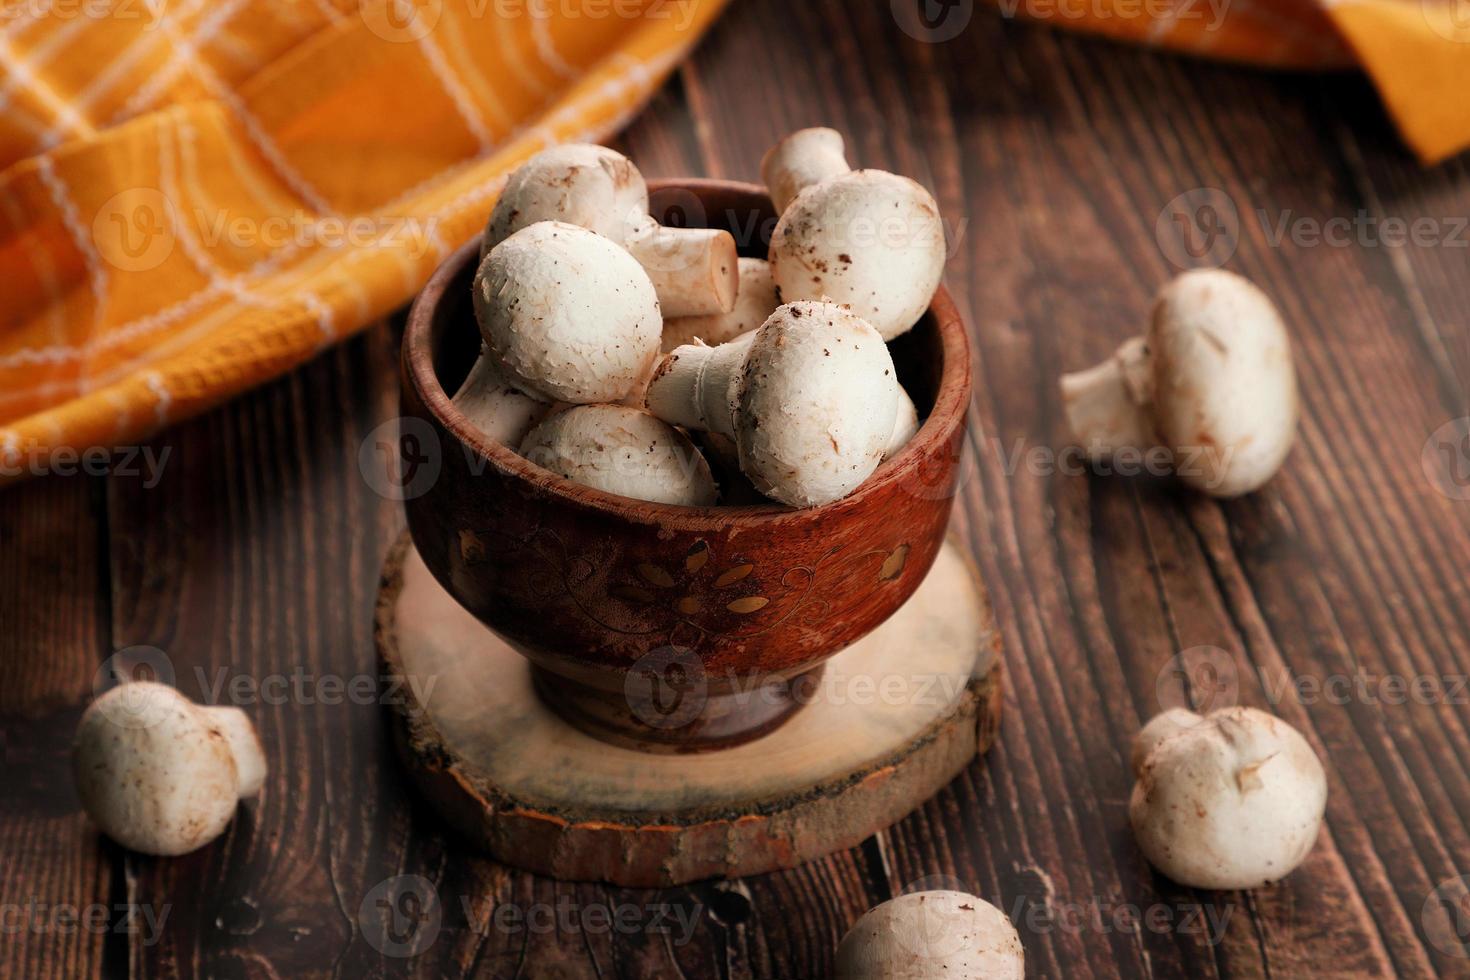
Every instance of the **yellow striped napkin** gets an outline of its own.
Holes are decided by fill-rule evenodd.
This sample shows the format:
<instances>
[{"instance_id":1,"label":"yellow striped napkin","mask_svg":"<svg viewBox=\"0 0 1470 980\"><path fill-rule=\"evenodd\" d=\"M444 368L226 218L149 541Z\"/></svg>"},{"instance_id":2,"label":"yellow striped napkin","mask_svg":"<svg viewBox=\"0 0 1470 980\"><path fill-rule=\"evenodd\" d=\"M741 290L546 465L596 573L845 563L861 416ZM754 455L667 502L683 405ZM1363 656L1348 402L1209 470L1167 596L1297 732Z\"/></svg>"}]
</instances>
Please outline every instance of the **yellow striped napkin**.
<instances>
[{"instance_id":1,"label":"yellow striped napkin","mask_svg":"<svg viewBox=\"0 0 1470 980\"><path fill-rule=\"evenodd\" d=\"M6 0L0 14L0 354L0 483L76 464L76 453L127 444L283 372L406 301L445 256L481 226L507 173L532 153L561 140L597 140L614 132L641 106L718 15L725 0Z\"/></svg>"}]
</instances>

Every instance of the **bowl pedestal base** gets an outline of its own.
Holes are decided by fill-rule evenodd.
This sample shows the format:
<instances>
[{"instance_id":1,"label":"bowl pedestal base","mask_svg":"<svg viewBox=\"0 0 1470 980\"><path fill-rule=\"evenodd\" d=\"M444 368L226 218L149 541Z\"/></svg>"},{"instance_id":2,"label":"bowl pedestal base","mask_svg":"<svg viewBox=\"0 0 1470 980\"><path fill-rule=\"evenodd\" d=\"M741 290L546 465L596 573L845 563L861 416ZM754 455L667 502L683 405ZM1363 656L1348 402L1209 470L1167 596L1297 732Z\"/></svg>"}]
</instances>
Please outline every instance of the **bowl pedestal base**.
<instances>
[{"instance_id":1,"label":"bowl pedestal base","mask_svg":"<svg viewBox=\"0 0 1470 980\"><path fill-rule=\"evenodd\" d=\"M419 790L446 820L498 861L562 879L604 881L628 887L661 887L712 877L735 877L786 868L856 844L906 815L952 779L996 738L1001 698L999 639L984 593L961 550L948 543L911 599L878 629L830 659L799 712L769 734L732 748L686 754L650 753L602 742L567 723L536 696L530 664L460 606L434 579L405 535L385 562L375 629L395 743Z\"/></svg>"}]
</instances>

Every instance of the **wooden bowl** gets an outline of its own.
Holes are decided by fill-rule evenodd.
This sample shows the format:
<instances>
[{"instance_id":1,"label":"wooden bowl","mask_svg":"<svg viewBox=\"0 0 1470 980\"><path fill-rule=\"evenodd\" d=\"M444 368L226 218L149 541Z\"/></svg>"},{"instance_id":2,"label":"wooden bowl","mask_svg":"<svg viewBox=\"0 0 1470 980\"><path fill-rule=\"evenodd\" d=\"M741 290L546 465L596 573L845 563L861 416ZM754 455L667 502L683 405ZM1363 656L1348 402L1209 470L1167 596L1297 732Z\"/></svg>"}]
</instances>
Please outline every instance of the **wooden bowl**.
<instances>
[{"instance_id":1,"label":"wooden bowl","mask_svg":"<svg viewBox=\"0 0 1470 980\"><path fill-rule=\"evenodd\" d=\"M437 453L438 476L404 501L411 535L428 568L458 602L530 660L539 694L567 720L608 741L654 750L690 750L735 744L768 732L797 709L824 661L889 618L923 581L942 543L954 496L971 388L970 351L964 323L943 287L921 322L890 345L899 376L926 420L917 435L849 497L823 506L800 510L774 505L694 508L637 501L569 482L533 464L475 430L450 400L477 355L480 339L470 304L478 242L470 242L450 257L433 276L411 308L403 343L402 412L419 457ZM726 228L734 234L743 254L763 256L777 216L761 187L728 181L684 180L651 183L652 212L667 224Z\"/></svg>"}]
</instances>

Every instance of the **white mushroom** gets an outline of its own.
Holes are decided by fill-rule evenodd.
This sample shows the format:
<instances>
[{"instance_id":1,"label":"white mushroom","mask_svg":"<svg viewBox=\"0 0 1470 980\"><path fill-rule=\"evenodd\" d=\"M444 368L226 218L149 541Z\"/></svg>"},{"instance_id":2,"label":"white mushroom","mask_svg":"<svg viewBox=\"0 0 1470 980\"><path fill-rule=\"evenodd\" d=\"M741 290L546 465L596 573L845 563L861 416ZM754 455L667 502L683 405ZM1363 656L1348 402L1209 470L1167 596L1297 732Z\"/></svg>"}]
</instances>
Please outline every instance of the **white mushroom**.
<instances>
[{"instance_id":1,"label":"white mushroom","mask_svg":"<svg viewBox=\"0 0 1470 980\"><path fill-rule=\"evenodd\" d=\"M843 308L829 303L797 302L779 308L759 330L720 347L684 346L665 356L648 388L648 409L673 425L720 434L734 439L742 470L763 494L790 506L814 506L844 497L864 481L879 464L893 434L898 407L898 386L888 349L873 327Z\"/></svg>"},{"instance_id":2,"label":"white mushroom","mask_svg":"<svg viewBox=\"0 0 1470 980\"><path fill-rule=\"evenodd\" d=\"M687 436L645 411L619 405L590 405L570 408L546 419L529 433L520 448L522 456L569 480L633 499L691 506L712 506L717 500L717 489L707 462Z\"/></svg>"},{"instance_id":3,"label":"white mushroom","mask_svg":"<svg viewBox=\"0 0 1470 980\"><path fill-rule=\"evenodd\" d=\"M885 902L863 915L842 940L836 952L835 975L841 980L1018 980L1024 977L1024 951L1017 933L1004 912L982 899L959 891L924 891L903 895Z\"/></svg>"},{"instance_id":4,"label":"white mushroom","mask_svg":"<svg viewBox=\"0 0 1470 980\"><path fill-rule=\"evenodd\" d=\"M195 705L168 685L141 681L120 685L101 696L84 713L74 738L73 761L76 788L83 808L104 833L125 847L147 854L169 856L191 852L217 838L231 820L239 801L257 793L267 773L264 753L249 718L238 708Z\"/></svg>"},{"instance_id":5,"label":"white mushroom","mask_svg":"<svg viewBox=\"0 0 1470 980\"><path fill-rule=\"evenodd\" d=\"M606 238L576 226L550 221L531 225L505 239L488 253L477 271L473 287L474 310L485 343L506 383L542 401L581 404L616 401L625 397L644 376L658 352L662 323L655 292L646 274L627 252Z\"/></svg>"},{"instance_id":6,"label":"white mushroom","mask_svg":"<svg viewBox=\"0 0 1470 980\"><path fill-rule=\"evenodd\" d=\"M918 431L920 424L916 406L904 388L898 385L898 408L895 420L895 426L884 454L885 459L894 457Z\"/></svg>"},{"instance_id":7,"label":"white mushroom","mask_svg":"<svg viewBox=\"0 0 1470 980\"><path fill-rule=\"evenodd\" d=\"M1327 785L1322 765L1309 744L1295 729L1277 717L1253 708L1231 707L1202 716L1177 708L1152 719L1137 736L1135 748L1136 781L1128 810L1137 841L1146 858L1165 875L1185 886L1223 890L1255 888L1284 878L1304 860L1317 838L1325 808Z\"/></svg>"},{"instance_id":8,"label":"white mushroom","mask_svg":"<svg viewBox=\"0 0 1470 980\"><path fill-rule=\"evenodd\" d=\"M1110 359L1089 370L1063 376L1059 387L1073 435L1094 460L1106 460L1125 452L1142 453L1159 445L1169 450L1177 476L1186 483L1215 497L1231 497L1257 490L1279 470L1294 440L1298 416L1297 382L1286 328L1269 298L1246 279L1223 270L1195 270L1176 277L1157 296L1147 334L1127 340Z\"/></svg>"},{"instance_id":9,"label":"white mushroom","mask_svg":"<svg viewBox=\"0 0 1470 980\"><path fill-rule=\"evenodd\" d=\"M515 450L531 428L543 419L552 406L507 384L495 364L492 356L483 351L453 399L455 404L473 425L492 440Z\"/></svg>"},{"instance_id":10,"label":"white mushroom","mask_svg":"<svg viewBox=\"0 0 1470 980\"><path fill-rule=\"evenodd\" d=\"M655 287L666 317L709 314L731 310L738 287L735 241L728 232L713 229L664 227L649 216L649 198L645 180L632 162L612 149L590 144L566 144L547 149L531 158L511 175L489 219L482 242L482 256L516 232L540 221L556 220L587 228L625 247L643 265Z\"/></svg>"},{"instance_id":11,"label":"white mushroom","mask_svg":"<svg viewBox=\"0 0 1470 980\"><path fill-rule=\"evenodd\" d=\"M757 329L780 305L769 263L761 259L740 257L738 261L739 283L734 306L729 312L702 316L665 318L662 345L665 352L698 340L712 346L722 344Z\"/></svg>"},{"instance_id":12,"label":"white mushroom","mask_svg":"<svg viewBox=\"0 0 1470 980\"><path fill-rule=\"evenodd\" d=\"M928 191L911 179L878 170L851 171L844 158L842 136L831 129L805 129L785 138L764 157L761 174L781 215L771 240L769 258L782 301L826 299L846 306L874 326L887 341L909 330L927 309L941 279L946 256L945 235L936 202Z\"/></svg>"}]
</instances>

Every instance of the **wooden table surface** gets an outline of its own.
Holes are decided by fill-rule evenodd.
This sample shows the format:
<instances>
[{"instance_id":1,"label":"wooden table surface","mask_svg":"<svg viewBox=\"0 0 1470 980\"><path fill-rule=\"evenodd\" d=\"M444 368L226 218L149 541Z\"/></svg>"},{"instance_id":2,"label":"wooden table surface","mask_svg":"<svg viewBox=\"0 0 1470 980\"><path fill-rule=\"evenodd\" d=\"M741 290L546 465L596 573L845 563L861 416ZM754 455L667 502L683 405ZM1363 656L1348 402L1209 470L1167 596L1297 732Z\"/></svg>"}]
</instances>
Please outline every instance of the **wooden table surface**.
<instances>
[{"instance_id":1,"label":"wooden table surface","mask_svg":"<svg viewBox=\"0 0 1470 980\"><path fill-rule=\"evenodd\" d=\"M1470 357L1470 181L1464 158L1426 172L1410 161L1361 77L1266 74L1158 55L1012 22L980 9L955 39L933 44L898 31L886 2L741 0L620 141L650 176L693 174L754 179L762 150L793 127L827 123L847 132L857 161L911 174L935 190L956 244L947 274L976 338L971 460L953 524L973 549L1006 637L1006 710L998 747L897 826L853 849L790 872L648 893L539 879L475 857L415 800L388 746L381 709L333 685L375 673L370 621L379 563L402 523L400 505L377 494L358 469L359 446L395 413L398 324L383 323L290 376L148 443L164 472L40 478L0 494L0 727L0 976L371 977L824 977L838 939L864 909L921 881L957 883L1000 905L1018 923L1035 977L1470 975L1469 919L1450 916L1470 869L1470 598L1470 442L1462 438ZM1222 504L1153 479L1091 477L1047 453L1066 439L1053 385L1060 372L1094 363L1145 322L1152 292L1183 265L1220 259L1272 295L1292 329L1304 398L1300 438L1282 473L1258 495ZM1127 831L1127 741L1142 721L1182 695L1180 664L1221 668L1191 695L1267 707L1300 728L1324 758L1331 786L1326 826L1307 864L1282 884L1247 894L1192 892L1151 872ZM143 859L101 840L79 811L69 775L68 740L105 657L136 644L160 648L190 696L242 700L261 731L273 769L263 792L215 845L178 860Z\"/></svg>"}]
</instances>

